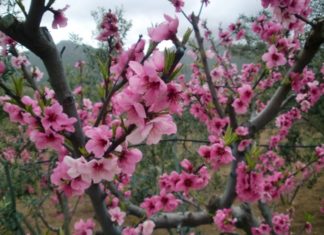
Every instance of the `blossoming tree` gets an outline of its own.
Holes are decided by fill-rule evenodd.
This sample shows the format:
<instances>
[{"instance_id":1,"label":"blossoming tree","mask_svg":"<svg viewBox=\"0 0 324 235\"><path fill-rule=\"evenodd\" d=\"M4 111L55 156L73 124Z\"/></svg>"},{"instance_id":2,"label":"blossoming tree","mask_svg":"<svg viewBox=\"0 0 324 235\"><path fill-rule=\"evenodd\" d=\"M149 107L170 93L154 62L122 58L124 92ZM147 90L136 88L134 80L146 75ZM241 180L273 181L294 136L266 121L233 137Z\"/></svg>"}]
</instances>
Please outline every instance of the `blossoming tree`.
<instances>
[{"instance_id":1,"label":"blossoming tree","mask_svg":"<svg viewBox=\"0 0 324 235\"><path fill-rule=\"evenodd\" d=\"M47 29L40 26L44 13L51 12L54 17L52 28L67 27L66 7L62 9L55 9L55 0L32 0L27 12L21 0L7 2L8 13L0 18L2 56L0 61L1 87L6 95L1 97L1 104L13 123L23 127L26 134L38 150L51 149L56 152L55 165L50 172L50 183L52 192L67 199L86 194L90 197L95 215L103 234L115 235L120 234L151 234L154 229L188 227L214 223L221 232L234 234L239 228L247 234L290 234L291 219L288 214L272 212L269 205L282 195L290 192L314 172L318 172L323 168L324 156L324 146L317 146L315 156L307 162L289 163L276 153L276 146L284 140L293 124L318 101L324 92L324 66L316 75L309 65L324 41L324 19L309 20L310 0L261 0L262 7L269 9L270 14L262 14L251 25L253 32L269 46L259 61L238 67L231 62L230 53L219 53L218 46L229 48L237 41L244 40L245 31L243 22L237 22L219 31L217 46L206 23L200 20L203 8L208 6L209 0L202 0L199 12L188 15L182 9L185 4L184 0L171 0L176 12L184 15L192 27L180 38L178 34L179 19L165 14L165 22L148 29L149 43L140 38L128 49L123 47L119 34L117 17L110 11L103 17L97 39L107 44L107 60L102 69L102 81L100 85L101 101L93 102L82 96L80 104L76 102L75 96L82 94L82 87L78 87L73 95L69 87L60 55ZM180 116L186 109L208 129L208 142L197 149L198 165L186 159L181 160L181 170L163 173L158 179L159 193L146 198L137 206L133 201L129 184L138 164L145 156L134 145L142 143L149 145L158 144L164 136L177 134L177 127L173 119L173 115ZM192 192L204 189L212 180L212 174L226 166L230 167L224 191L220 196L209 201L205 208L198 204ZM42 73L36 68L30 66L28 60L15 48L19 43L40 57L46 67L51 88L42 86L39 82ZM277 134L270 137L268 150L260 149L255 145L256 135L274 119L278 130ZM181 59L185 52L191 32L195 41L190 52L195 62L191 64L192 75L189 79L181 75ZM90 219L76 222L73 234L93 234L94 222ZM14 81L14 90L8 84L12 71L22 73L24 80ZM175 47L162 52L156 47L164 40L171 40ZM140 222L135 226L126 226L125 215L138 216ZM70 211L65 209L64 234L69 234ZM311 29L303 44L299 39L304 33L305 24L310 25ZM259 96L271 88L277 90L261 102ZM17 226L17 231L24 235L24 228L34 233L32 227ZM257 204L262 218L258 218L252 208L252 204ZM284 112L287 100L295 99L294 105ZM10 9L20 10L23 17L16 17ZM187 211L176 212L184 204L190 204ZM23 86L28 86L33 92L24 93ZM303 179L296 177L299 172L304 172ZM311 224L307 223L305 231L311 231ZM86 65L77 63L78 69ZM112 199L112 203L107 204L107 198Z\"/></svg>"}]
</instances>

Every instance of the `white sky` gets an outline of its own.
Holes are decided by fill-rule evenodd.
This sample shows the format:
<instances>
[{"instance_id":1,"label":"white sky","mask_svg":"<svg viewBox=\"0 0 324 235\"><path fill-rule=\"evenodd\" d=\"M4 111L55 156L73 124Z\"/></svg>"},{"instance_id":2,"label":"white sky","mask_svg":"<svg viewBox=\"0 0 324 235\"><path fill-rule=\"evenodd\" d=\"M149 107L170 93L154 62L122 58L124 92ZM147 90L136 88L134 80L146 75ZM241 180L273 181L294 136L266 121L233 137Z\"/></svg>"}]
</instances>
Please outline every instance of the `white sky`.
<instances>
[{"instance_id":1,"label":"white sky","mask_svg":"<svg viewBox=\"0 0 324 235\"><path fill-rule=\"evenodd\" d=\"M84 0L56 0L53 6L54 9L62 9L67 3L71 6L65 13L68 18L68 26L61 29L51 29L51 23L53 18L53 14L49 12L45 14L42 25L47 26L56 42L69 39L69 34L72 33L78 34L83 40L83 42L95 46L96 42L93 36L93 32L96 26L93 18L90 12L102 7L109 9L114 9L122 6L125 11L125 18L132 21L133 25L129 33L126 42L126 46L136 42L139 34L143 34L146 39L147 28L154 24L164 21L163 14L165 13L172 16L176 15L174 8L168 0ZM253 15L257 13L261 8L261 0L210 0L210 5L203 10L202 18L208 19L208 26L213 30L217 29L221 22L226 25L231 22L234 22L240 14ZM185 0L185 4L184 11L188 14L193 11L198 12L201 0ZM180 19L180 33L184 32L188 26L187 22L181 14L177 14ZM23 0L28 10L28 4L30 0Z\"/></svg>"}]
</instances>

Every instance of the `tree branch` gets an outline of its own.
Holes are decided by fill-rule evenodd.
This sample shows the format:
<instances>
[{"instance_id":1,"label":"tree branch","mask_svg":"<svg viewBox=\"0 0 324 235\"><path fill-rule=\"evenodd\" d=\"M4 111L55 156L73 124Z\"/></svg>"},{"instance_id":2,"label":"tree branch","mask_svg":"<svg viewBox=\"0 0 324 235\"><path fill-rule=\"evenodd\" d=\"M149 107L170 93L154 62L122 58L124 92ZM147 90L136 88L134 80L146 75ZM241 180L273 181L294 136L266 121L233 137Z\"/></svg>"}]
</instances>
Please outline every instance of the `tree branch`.
<instances>
[{"instance_id":1,"label":"tree branch","mask_svg":"<svg viewBox=\"0 0 324 235\"><path fill-rule=\"evenodd\" d=\"M45 0L32 0L30 6L27 18L25 24L26 30L29 30L33 32L36 32L39 28L41 21L43 15L45 11Z\"/></svg>"},{"instance_id":2,"label":"tree branch","mask_svg":"<svg viewBox=\"0 0 324 235\"><path fill-rule=\"evenodd\" d=\"M199 17L198 17L193 14L192 13L191 20L191 24L192 24L196 39L198 45L201 58L203 65L204 70L206 77L208 86L211 93L213 103L217 112L219 116L223 118L224 117L224 113L220 104L218 100L217 93L217 92L212 81L206 55L205 50L203 43L203 39L201 36L198 25L199 21Z\"/></svg>"},{"instance_id":3,"label":"tree branch","mask_svg":"<svg viewBox=\"0 0 324 235\"><path fill-rule=\"evenodd\" d=\"M95 210L96 218L99 222L101 226L103 235L119 235L122 233L121 232L117 226L115 226L111 220L110 216L107 211L104 199L105 199L105 195L100 188L98 184L93 184L87 189L87 193L90 197L94 210Z\"/></svg>"},{"instance_id":4,"label":"tree branch","mask_svg":"<svg viewBox=\"0 0 324 235\"><path fill-rule=\"evenodd\" d=\"M278 88L265 108L259 115L250 121L250 134L253 134L261 129L272 120L276 117L280 110L282 102L283 102L290 91L291 87L290 83L284 83ZM295 64L288 73L288 75L291 73L301 73L307 64L308 65L315 55L324 41L324 19L320 19L315 25L311 33L306 42L304 47L296 61Z\"/></svg>"}]
</instances>

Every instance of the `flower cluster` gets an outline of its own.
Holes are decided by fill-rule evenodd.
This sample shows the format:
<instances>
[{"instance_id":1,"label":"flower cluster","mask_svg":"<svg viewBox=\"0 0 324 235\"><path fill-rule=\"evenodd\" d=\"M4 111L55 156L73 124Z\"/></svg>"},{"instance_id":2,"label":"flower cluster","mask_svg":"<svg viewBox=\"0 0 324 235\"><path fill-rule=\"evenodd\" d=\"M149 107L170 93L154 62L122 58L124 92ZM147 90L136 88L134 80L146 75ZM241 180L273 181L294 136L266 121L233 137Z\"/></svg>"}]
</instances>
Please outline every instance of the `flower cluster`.
<instances>
[{"instance_id":1,"label":"flower cluster","mask_svg":"<svg viewBox=\"0 0 324 235\"><path fill-rule=\"evenodd\" d=\"M102 158L98 160L94 159L90 161L86 161L83 157L76 159L66 156L63 161L58 163L51 176L51 182L55 185L68 196L77 195L82 195L85 191L92 183L100 183L102 180L111 181L113 180L115 176L121 172L121 170L118 166L117 160L118 161L117 157L113 156L106 158Z\"/></svg>"},{"instance_id":2,"label":"flower cluster","mask_svg":"<svg viewBox=\"0 0 324 235\"><path fill-rule=\"evenodd\" d=\"M253 227L252 230L252 235L270 235L271 231L271 227L267 224L261 223L263 224L261 224L257 227Z\"/></svg>"},{"instance_id":3,"label":"flower cluster","mask_svg":"<svg viewBox=\"0 0 324 235\"><path fill-rule=\"evenodd\" d=\"M295 15L300 15L304 17L306 17L311 13L311 9L309 5L310 4L310 0L297 0L293 1L279 0L262 0L262 4L264 8L270 7L274 13L273 16L284 24L287 28L292 29L300 29L303 25L298 19Z\"/></svg>"},{"instance_id":4,"label":"flower cluster","mask_svg":"<svg viewBox=\"0 0 324 235\"><path fill-rule=\"evenodd\" d=\"M158 212L162 210L162 211L169 212L173 211L177 208L181 201L175 197L172 193L168 193L167 194L165 190L162 190L160 194L161 195L156 195L151 197L147 197L141 205L141 207L145 209L147 216L149 217Z\"/></svg>"},{"instance_id":5,"label":"flower cluster","mask_svg":"<svg viewBox=\"0 0 324 235\"><path fill-rule=\"evenodd\" d=\"M174 38L176 34L178 29L179 21L177 17L173 18L168 15L165 14L164 17L167 20L155 27L151 28L148 29L148 33L152 41L158 43L164 40L174 39L172 38Z\"/></svg>"},{"instance_id":6,"label":"flower cluster","mask_svg":"<svg viewBox=\"0 0 324 235\"><path fill-rule=\"evenodd\" d=\"M249 169L247 165L243 162L241 162L238 166L236 171L237 175L236 194L237 193L239 199L245 202L254 202L260 199L261 199L264 186L264 182L263 175L260 173L252 169Z\"/></svg>"},{"instance_id":7,"label":"flower cluster","mask_svg":"<svg viewBox=\"0 0 324 235\"><path fill-rule=\"evenodd\" d=\"M301 114L300 110L294 107L295 108L293 108L287 112L281 115L276 118L276 125L279 129L279 133L278 134L271 137L270 140L270 146L272 147L276 147L279 143L281 141L288 135L289 130L292 126L295 121L301 119Z\"/></svg>"},{"instance_id":8,"label":"flower cluster","mask_svg":"<svg viewBox=\"0 0 324 235\"><path fill-rule=\"evenodd\" d=\"M74 230L73 235L92 235L95 227L95 223L90 219L88 219L85 221L82 219L79 220L79 221L74 224Z\"/></svg>"},{"instance_id":9,"label":"flower cluster","mask_svg":"<svg viewBox=\"0 0 324 235\"><path fill-rule=\"evenodd\" d=\"M273 215L272 219L273 229L277 234L288 235L290 234L290 230L291 220L289 216L289 215L281 213L282 214L277 214Z\"/></svg>"},{"instance_id":10,"label":"flower cluster","mask_svg":"<svg viewBox=\"0 0 324 235\"><path fill-rule=\"evenodd\" d=\"M110 11L109 12L105 14L100 25L100 33L97 37L97 40L106 42L107 41L109 37L114 37L119 38L118 24L118 20L116 15Z\"/></svg>"},{"instance_id":11,"label":"flower cluster","mask_svg":"<svg viewBox=\"0 0 324 235\"><path fill-rule=\"evenodd\" d=\"M199 155L203 157L207 163L208 162L211 165L214 170L218 170L221 166L227 165L232 162L234 158L232 154L231 148L227 146L222 142L217 142L219 143L215 143L210 146L204 145L200 147L198 151Z\"/></svg>"},{"instance_id":12,"label":"flower cluster","mask_svg":"<svg viewBox=\"0 0 324 235\"><path fill-rule=\"evenodd\" d=\"M232 212L232 210L230 209L224 208L226 209L220 209L216 211L216 215L213 218L214 222L220 231L226 233L233 233L235 230L235 224L237 221L237 219L233 217Z\"/></svg>"}]
</instances>

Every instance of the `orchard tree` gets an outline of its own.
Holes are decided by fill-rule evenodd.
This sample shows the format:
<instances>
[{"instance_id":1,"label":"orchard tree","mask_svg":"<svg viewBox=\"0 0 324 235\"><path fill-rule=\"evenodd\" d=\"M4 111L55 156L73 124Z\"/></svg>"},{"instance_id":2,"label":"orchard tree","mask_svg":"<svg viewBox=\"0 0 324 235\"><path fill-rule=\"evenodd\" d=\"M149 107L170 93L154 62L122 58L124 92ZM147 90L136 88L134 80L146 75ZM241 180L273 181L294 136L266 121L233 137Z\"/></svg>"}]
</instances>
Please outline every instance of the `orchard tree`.
<instances>
[{"instance_id":1,"label":"orchard tree","mask_svg":"<svg viewBox=\"0 0 324 235\"><path fill-rule=\"evenodd\" d=\"M242 21L238 21L218 31L217 36L213 36L214 25L208 25L208 21L201 20L203 9L209 5L209 0L202 0L200 9L188 15L183 10L184 0L171 0L176 12L185 16L191 26L182 37L178 34L179 20L177 16L164 15L165 21L148 29L149 42L145 42L141 36L129 49L124 48L121 39L118 17L111 11L105 13L101 22L97 40L107 45L107 54L104 63L100 63L101 81L98 85L99 100L92 101L83 95L81 86L72 94L60 55L48 30L40 26L44 13L53 13L52 27L56 29L67 26L68 6L57 10L54 0L32 0L28 10L21 0L14 1L8 0L0 7L7 11L0 19L2 55L0 63L1 87L5 94L1 99L1 103L11 122L16 123L31 142L36 153L55 153L48 171L48 180L40 185L50 191L62 206L64 220L61 229L54 228L43 218L43 222L48 229L59 233L70 234L70 224L73 213L67 203L77 197L87 194L90 198L96 219L100 225L102 233L109 235L151 234L154 229L163 228L167 229L178 228L183 235L182 228L214 223L220 232L234 234L241 229L247 234L290 234L291 214L287 213L272 212L270 205L283 195L290 193L313 175L321 171L324 165L324 146L318 146L311 158L304 162L288 161L278 154L277 147L286 137L293 126L320 98L324 92L324 68L313 68L309 66L324 41L324 18L308 19L311 12L310 0L261 0L261 5L269 11L258 16L252 24L247 25ZM207 129L209 139L196 150L196 156L194 160L183 159L179 162L181 169L164 172L156 179L160 189L137 204L132 198L131 181L138 163L147 157L135 146L139 144L155 145L162 141L163 136L177 135L177 128L174 117L181 121L183 113L188 111ZM230 49L238 42L245 42L246 26L251 26L251 31L264 42L266 48L254 63L243 64L241 69L231 61ZM11 228L16 234L38 233L18 211L16 206L15 189L11 183L10 168L17 160L12 152L2 152L2 161L9 187ZM40 83L41 73L36 67L30 66L28 59L18 51L17 45L21 45L36 54L43 61L49 76L50 87L45 87ZM229 165L230 170L222 194L208 200L199 192L208 187L209 192L216 191L213 175ZM274 120L278 131L269 138L269 148L263 150L257 145L259 133ZM91 218L74 223L74 234L92 234L95 225ZM190 78L182 75L180 61L186 50L193 58ZM157 46L166 39L172 41L174 48L160 51ZM138 224L131 226L125 222L126 215L133 215L139 218ZM313 225L307 221L303 230L310 234ZM287 111L286 104L292 99L296 101ZM80 62L75 65L81 70L86 64ZM261 218L256 217L256 207L260 210ZM305 24L310 26L310 32L304 32ZM78 104L75 97L80 95L82 100ZM219 47L225 48L225 52L221 54ZM20 147L19 156L26 149ZM303 45L300 39L302 35L305 39ZM28 163L28 156L24 152L25 159Z\"/></svg>"}]
</instances>

